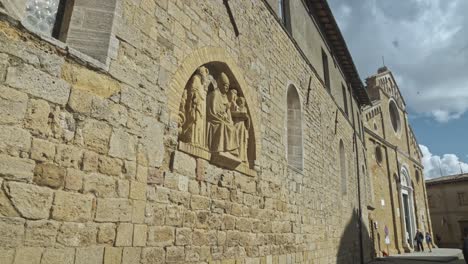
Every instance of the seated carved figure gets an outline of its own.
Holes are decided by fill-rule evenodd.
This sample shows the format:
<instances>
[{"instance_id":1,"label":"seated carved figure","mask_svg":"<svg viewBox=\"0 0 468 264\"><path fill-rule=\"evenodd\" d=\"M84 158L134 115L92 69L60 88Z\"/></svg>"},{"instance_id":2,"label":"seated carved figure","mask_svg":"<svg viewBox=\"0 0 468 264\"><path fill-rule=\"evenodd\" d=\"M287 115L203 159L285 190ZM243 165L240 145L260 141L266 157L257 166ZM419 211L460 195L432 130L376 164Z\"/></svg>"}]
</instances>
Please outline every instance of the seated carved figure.
<instances>
[{"instance_id":1,"label":"seated carved figure","mask_svg":"<svg viewBox=\"0 0 468 264\"><path fill-rule=\"evenodd\" d=\"M237 131L232 118L230 108L231 104L228 99L227 94L230 84L228 77L225 73L221 73L217 81L217 88L207 95L207 137L208 147L211 152L221 154L228 156L235 155L231 157L235 158L234 156L238 156L239 145L238 140Z\"/></svg>"}]
</instances>

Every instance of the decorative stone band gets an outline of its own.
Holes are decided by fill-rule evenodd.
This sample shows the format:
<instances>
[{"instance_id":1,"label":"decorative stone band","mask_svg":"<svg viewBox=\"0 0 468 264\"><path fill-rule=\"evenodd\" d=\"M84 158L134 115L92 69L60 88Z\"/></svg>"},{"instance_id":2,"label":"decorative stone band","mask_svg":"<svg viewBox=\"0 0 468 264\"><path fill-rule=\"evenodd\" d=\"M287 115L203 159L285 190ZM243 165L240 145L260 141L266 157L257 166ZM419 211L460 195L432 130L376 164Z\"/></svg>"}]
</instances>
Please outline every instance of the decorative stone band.
<instances>
[{"instance_id":1,"label":"decorative stone band","mask_svg":"<svg viewBox=\"0 0 468 264\"><path fill-rule=\"evenodd\" d=\"M180 141L178 149L183 152L196 157L204 159L212 163L221 167L226 167L227 164L224 159L222 160L218 157L213 158L213 155L207 150L203 148L186 143ZM230 167L228 168L239 172L248 176L256 177L258 172L250 168L248 164L244 163L236 163L234 167ZM233 164L235 163L230 163Z\"/></svg>"}]
</instances>

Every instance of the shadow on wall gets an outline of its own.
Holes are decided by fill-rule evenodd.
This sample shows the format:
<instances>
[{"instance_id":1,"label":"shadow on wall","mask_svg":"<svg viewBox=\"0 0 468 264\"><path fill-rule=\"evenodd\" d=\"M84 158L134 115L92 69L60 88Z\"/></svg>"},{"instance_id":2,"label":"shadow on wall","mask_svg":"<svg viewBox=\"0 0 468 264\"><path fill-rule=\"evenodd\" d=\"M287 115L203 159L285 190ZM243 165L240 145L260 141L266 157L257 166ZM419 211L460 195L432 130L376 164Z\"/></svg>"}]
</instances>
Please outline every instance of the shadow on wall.
<instances>
[{"instance_id":1,"label":"shadow on wall","mask_svg":"<svg viewBox=\"0 0 468 264\"><path fill-rule=\"evenodd\" d=\"M364 261L362 263L361 260L360 237L359 234L359 216L358 211L359 210L355 209L350 219L349 219L345 229L341 237L338 251L336 264L354 264L367 263L372 260L372 244L370 238L369 232L366 226L362 223L362 239L363 257Z\"/></svg>"}]
</instances>

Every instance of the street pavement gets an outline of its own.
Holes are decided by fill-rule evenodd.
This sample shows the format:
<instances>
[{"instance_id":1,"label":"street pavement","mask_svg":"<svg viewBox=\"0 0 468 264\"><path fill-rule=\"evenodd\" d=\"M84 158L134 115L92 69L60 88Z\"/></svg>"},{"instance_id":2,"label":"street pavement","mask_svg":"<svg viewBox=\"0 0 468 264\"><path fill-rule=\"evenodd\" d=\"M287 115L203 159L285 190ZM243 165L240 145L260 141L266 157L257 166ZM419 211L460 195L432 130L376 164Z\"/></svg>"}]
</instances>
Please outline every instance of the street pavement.
<instances>
[{"instance_id":1,"label":"street pavement","mask_svg":"<svg viewBox=\"0 0 468 264\"><path fill-rule=\"evenodd\" d=\"M427 252L418 252L396 255L384 258L381 258L371 263L374 264L390 264L394 263L401 264L439 264L443 263L448 264L465 264L461 250L457 249L433 249L433 253Z\"/></svg>"}]
</instances>

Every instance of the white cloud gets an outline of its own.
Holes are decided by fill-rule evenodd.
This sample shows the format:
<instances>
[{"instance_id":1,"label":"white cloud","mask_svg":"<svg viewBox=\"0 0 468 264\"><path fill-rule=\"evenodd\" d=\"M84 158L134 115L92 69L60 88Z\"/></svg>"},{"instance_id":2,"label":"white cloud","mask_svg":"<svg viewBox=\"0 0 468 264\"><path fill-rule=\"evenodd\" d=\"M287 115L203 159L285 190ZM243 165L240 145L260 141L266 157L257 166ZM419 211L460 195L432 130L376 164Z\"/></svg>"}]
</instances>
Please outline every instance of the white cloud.
<instances>
[{"instance_id":1,"label":"white cloud","mask_svg":"<svg viewBox=\"0 0 468 264\"><path fill-rule=\"evenodd\" d=\"M468 164L463 162L454 154L445 154L441 157L436 155L433 155L427 147L423 145L419 145L423 154L422 163L424 167L424 174L426 179L430 179L448 175L460 174L461 172L468 173Z\"/></svg>"}]
</instances>

